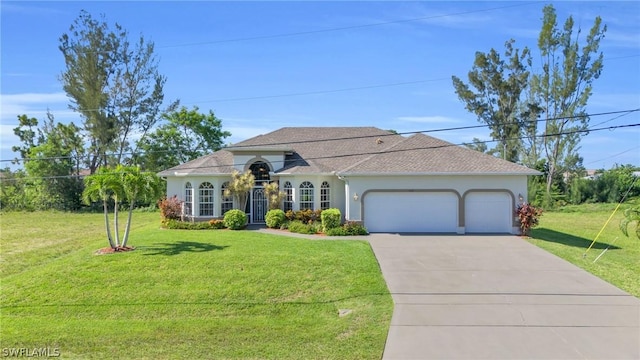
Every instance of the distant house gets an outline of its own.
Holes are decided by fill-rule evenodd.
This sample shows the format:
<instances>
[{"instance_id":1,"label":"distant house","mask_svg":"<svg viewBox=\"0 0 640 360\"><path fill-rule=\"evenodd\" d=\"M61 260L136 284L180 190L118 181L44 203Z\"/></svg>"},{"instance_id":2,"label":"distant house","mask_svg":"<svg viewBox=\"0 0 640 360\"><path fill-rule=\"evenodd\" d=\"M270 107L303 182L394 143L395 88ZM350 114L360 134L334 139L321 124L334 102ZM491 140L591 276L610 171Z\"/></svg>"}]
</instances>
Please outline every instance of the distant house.
<instances>
[{"instance_id":1,"label":"distant house","mask_svg":"<svg viewBox=\"0 0 640 360\"><path fill-rule=\"evenodd\" d=\"M540 174L528 168L422 134L406 137L373 127L288 127L248 139L234 145L159 173L167 182L167 196L177 195L184 202L186 211L199 219L218 218L234 206L233 200L222 195L234 171L252 171L256 179L246 210L252 223L263 223L268 208L261 184L276 181L286 194L282 207L286 210L338 208L346 220L363 222L370 232L505 233L518 233L518 224L514 214L517 204L527 200L527 176Z\"/></svg>"},{"instance_id":2,"label":"distant house","mask_svg":"<svg viewBox=\"0 0 640 360\"><path fill-rule=\"evenodd\" d=\"M597 170L593 169L590 169L586 170L586 175L582 178L587 179L594 180L598 178L600 175L601 174L597 173Z\"/></svg>"}]
</instances>

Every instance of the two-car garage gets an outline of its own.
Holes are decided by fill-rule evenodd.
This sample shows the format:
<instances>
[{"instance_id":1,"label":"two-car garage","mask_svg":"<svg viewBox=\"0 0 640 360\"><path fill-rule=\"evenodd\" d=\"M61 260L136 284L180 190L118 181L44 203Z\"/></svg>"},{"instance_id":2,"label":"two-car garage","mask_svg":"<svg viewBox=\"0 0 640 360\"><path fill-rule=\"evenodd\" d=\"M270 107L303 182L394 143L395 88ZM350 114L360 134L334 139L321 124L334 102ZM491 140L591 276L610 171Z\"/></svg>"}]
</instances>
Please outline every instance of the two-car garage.
<instances>
[{"instance_id":1,"label":"two-car garage","mask_svg":"<svg viewBox=\"0 0 640 360\"><path fill-rule=\"evenodd\" d=\"M460 194L454 190L373 190L363 194L362 203L362 210L364 224L370 232L444 233L511 233L513 228L513 196L509 191L495 190L473 190Z\"/></svg>"}]
</instances>

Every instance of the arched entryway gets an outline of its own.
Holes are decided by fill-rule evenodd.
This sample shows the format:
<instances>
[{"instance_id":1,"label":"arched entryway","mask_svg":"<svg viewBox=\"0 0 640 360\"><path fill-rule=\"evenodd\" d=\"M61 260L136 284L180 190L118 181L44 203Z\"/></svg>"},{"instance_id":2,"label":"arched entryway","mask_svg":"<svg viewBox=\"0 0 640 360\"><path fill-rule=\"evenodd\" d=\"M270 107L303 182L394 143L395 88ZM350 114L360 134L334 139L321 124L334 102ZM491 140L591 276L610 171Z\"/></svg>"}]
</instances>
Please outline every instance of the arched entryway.
<instances>
[{"instance_id":1,"label":"arched entryway","mask_svg":"<svg viewBox=\"0 0 640 360\"><path fill-rule=\"evenodd\" d=\"M257 161L250 165L249 169L255 178L255 184L250 195L250 201L248 202L246 212L250 214L251 223L264 223L266 213L268 210L267 198L264 192L263 183L270 183L270 172L271 170L268 164L262 161Z\"/></svg>"}]
</instances>

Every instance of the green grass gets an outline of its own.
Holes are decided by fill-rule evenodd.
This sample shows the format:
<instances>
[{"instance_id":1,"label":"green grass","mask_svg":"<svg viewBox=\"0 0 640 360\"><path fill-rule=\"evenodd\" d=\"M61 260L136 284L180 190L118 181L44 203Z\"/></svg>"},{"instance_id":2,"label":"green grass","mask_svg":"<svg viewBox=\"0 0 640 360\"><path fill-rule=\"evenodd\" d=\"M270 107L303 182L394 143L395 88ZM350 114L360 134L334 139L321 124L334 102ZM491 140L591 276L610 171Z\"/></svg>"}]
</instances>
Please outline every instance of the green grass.
<instances>
[{"instance_id":1,"label":"green grass","mask_svg":"<svg viewBox=\"0 0 640 360\"><path fill-rule=\"evenodd\" d=\"M619 224L623 216L622 211L631 204L622 205L604 228L604 226L618 204L586 204L578 206L568 206L557 211L544 213L540 220L540 225L532 230L530 242L584 269L635 296L640 298L640 240L633 236L626 238L619 228ZM600 236L594 244L593 241L600 232Z\"/></svg>"},{"instance_id":2,"label":"green grass","mask_svg":"<svg viewBox=\"0 0 640 360\"><path fill-rule=\"evenodd\" d=\"M247 359L380 359L393 309L392 300L370 247L366 242L349 240L316 241L244 231L213 230L209 231L161 230L158 213L138 213L134 215L130 244L137 247L136 251L106 255L94 255L97 249L107 246L101 214L39 213L1 213L1 348L27 348L58 347L63 358L108 358L167 359L186 358ZM340 309L351 309L351 313L341 318L338 314Z\"/></svg>"}]
</instances>

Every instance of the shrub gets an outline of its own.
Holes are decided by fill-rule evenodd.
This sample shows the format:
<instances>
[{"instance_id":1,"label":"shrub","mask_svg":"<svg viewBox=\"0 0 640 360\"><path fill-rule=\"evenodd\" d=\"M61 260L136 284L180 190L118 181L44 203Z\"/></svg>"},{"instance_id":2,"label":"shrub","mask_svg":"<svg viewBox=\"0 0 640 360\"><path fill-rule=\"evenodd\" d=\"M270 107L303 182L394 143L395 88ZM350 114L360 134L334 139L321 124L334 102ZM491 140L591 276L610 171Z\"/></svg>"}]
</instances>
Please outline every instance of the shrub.
<instances>
[{"instance_id":1,"label":"shrub","mask_svg":"<svg viewBox=\"0 0 640 360\"><path fill-rule=\"evenodd\" d=\"M291 221L295 220L295 214L292 210L288 210L285 214L286 219L289 221Z\"/></svg>"},{"instance_id":2,"label":"shrub","mask_svg":"<svg viewBox=\"0 0 640 360\"><path fill-rule=\"evenodd\" d=\"M272 228L280 228L285 221L286 221L286 217L284 211L279 209L273 209L268 211L265 217L265 220L267 227Z\"/></svg>"},{"instance_id":3,"label":"shrub","mask_svg":"<svg viewBox=\"0 0 640 360\"><path fill-rule=\"evenodd\" d=\"M630 224L632 228L635 227L635 234L640 240L640 207L632 207L634 208L629 208L624 211L624 217L621 221L619 225L620 229L627 238L629 234L628 228Z\"/></svg>"},{"instance_id":4,"label":"shrub","mask_svg":"<svg viewBox=\"0 0 640 360\"><path fill-rule=\"evenodd\" d=\"M163 227L168 229L179 230L203 230L220 229L215 227L209 222L186 222L178 220L172 219L168 219L163 221Z\"/></svg>"},{"instance_id":5,"label":"shrub","mask_svg":"<svg viewBox=\"0 0 640 360\"><path fill-rule=\"evenodd\" d=\"M224 225L228 228L232 230L237 230L241 229L245 227L247 222L247 218L246 214L242 211L238 209L233 209L226 212L224 216Z\"/></svg>"},{"instance_id":6,"label":"shrub","mask_svg":"<svg viewBox=\"0 0 640 360\"><path fill-rule=\"evenodd\" d=\"M294 221L289 222L288 227L289 231L294 233L309 234L313 234L317 233L315 228L312 224L304 223L298 220L294 220Z\"/></svg>"},{"instance_id":7,"label":"shrub","mask_svg":"<svg viewBox=\"0 0 640 360\"><path fill-rule=\"evenodd\" d=\"M330 229L339 227L341 224L341 213L339 209L332 208L322 211L321 215L322 229L325 233Z\"/></svg>"},{"instance_id":8,"label":"shrub","mask_svg":"<svg viewBox=\"0 0 640 360\"><path fill-rule=\"evenodd\" d=\"M158 207L161 213L161 218L164 220L168 220L170 219L177 220L181 219L182 211L182 202L178 199L176 195L173 196L167 199L166 197L158 201Z\"/></svg>"},{"instance_id":9,"label":"shrub","mask_svg":"<svg viewBox=\"0 0 640 360\"><path fill-rule=\"evenodd\" d=\"M535 227L539 223L539 218L542 214L543 210L527 203L518 205L516 210L516 214L519 218L521 231L522 235L528 235L531 228Z\"/></svg>"},{"instance_id":10,"label":"shrub","mask_svg":"<svg viewBox=\"0 0 640 360\"><path fill-rule=\"evenodd\" d=\"M218 219L213 219L208 222L212 229L221 229L225 228L225 225L224 220Z\"/></svg>"},{"instance_id":11,"label":"shrub","mask_svg":"<svg viewBox=\"0 0 640 360\"><path fill-rule=\"evenodd\" d=\"M321 216L322 210L316 210L304 209L306 210L301 210L293 212L287 216L289 220L296 220L300 221L304 223L311 223L320 220ZM291 215L294 218L290 218Z\"/></svg>"},{"instance_id":12,"label":"shrub","mask_svg":"<svg viewBox=\"0 0 640 360\"><path fill-rule=\"evenodd\" d=\"M331 236L349 236L368 235L367 229L362 225L356 222L346 222L343 226L330 229L326 232L326 235Z\"/></svg>"},{"instance_id":13,"label":"shrub","mask_svg":"<svg viewBox=\"0 0 640 360\"><path fill-rule=\"evenodd\" d=\"M348 236L346 229L343 227L335 227L337 228L332 228L327 230L325 233L328 236Z\"/></svg>"}]
</instances>

